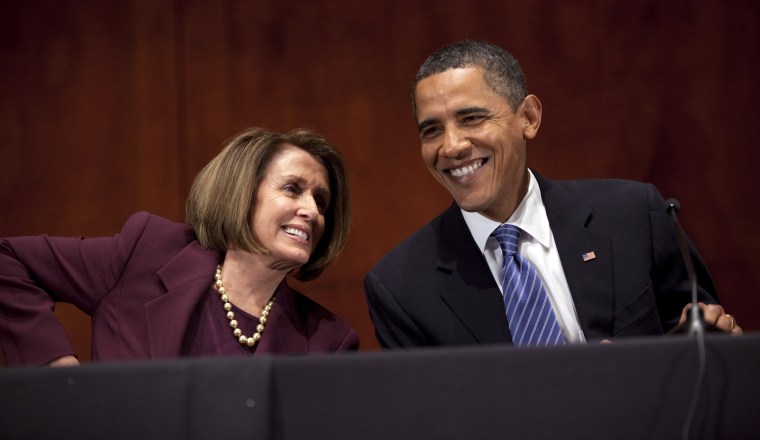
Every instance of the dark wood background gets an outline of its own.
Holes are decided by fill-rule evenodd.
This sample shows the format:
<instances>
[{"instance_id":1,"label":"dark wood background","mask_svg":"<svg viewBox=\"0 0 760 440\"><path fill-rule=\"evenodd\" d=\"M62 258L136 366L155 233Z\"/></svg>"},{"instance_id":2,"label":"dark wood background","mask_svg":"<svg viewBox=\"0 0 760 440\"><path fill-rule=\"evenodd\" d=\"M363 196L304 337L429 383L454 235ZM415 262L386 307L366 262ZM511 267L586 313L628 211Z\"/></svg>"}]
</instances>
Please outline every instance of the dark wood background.
<instances>
[{"instance_id":1,"label":"dark wood background","mask_svg":"<svg viewBox=\"0 0 760 440\"><path fill-rule=\"evenodd\" d=\"M319 130L342 150L349 164L355 214L349 247L319 280L297 287L348 320L359 331L364 351L377 349L363 294L362 277L385 252L448 205L451 197L428 175L419 156L419 144L410 108L410 82L423 59L439 46L463 38L485 39L507 48L522 62L531 91L543 101L544 119L538 138L529 145L529 165L551 178L618 177L654 182L665 196L679 198L683 208L679 219L710 265L724 304L747 330L760 330L760 240L757 233L758 144L755 138L760 106L760 3L749 0L666 2L657 0L613 1L419 1L373 2L290 0L242 1L166 0L97 1L3 0L0 18L0 236L36 234L97 236L115 234L132 211L145 210L183 222L184 199L195 175L233 133L252 125L280 131L303 125ZM89 356L89 319L69 307L58 309L85 361Z\"/></svg>"}]
</instances>

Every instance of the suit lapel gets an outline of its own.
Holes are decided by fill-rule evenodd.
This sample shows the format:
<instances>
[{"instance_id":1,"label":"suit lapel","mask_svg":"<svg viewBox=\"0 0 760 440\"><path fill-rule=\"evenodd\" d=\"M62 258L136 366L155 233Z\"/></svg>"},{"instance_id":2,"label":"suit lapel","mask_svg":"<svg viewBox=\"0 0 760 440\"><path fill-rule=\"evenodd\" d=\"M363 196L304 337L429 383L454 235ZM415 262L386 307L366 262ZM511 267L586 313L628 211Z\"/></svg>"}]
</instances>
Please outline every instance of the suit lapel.
<instances>
[{"instance_id":1,"label":"suit lapel","mask_svg":"<svg viewBox=\"0 0 760 440\"><path fill-rule=\"evenodd\" d=\"M586 337L590 339L606 337L611 335L613 310L614 286L612 260L612 243L610 237L594 232L587 226L592 217L593 211L575 196L558 185L543 178L534 172L540 187L548 218L580 323ZM594 252L594 258L584 261L583 255Z\"/></svg>"},{"instance_id":2,"label":"suit lapel","mask_svg":"<svg viewBox=\"0 0 760 440\"><path fill-rule=\"evenodd\" d=\"M221 255L217 252L203 250L194 240L156 273L166 289L166 293L145 304L146 324L148 328L149 351L152 358L177 356L180 352L184 335L193 312L203 295L207 294L212 284L216 266L221 260Z\"/></svg>"},{"instance_id":3,"label":"suit lapel","mask_svg":"<svg viewBox=\"0 0 760 440\"><path fill-rule=\"evenodd\" d=\"M483 256L473 239L457 205L453 204L442 216L437 243L438 247L438 270L442 276L436 279L434 289L439 292L442 299L467 329L474 339L480 343L495 343L512 342L505 316L502 296Z\"/></svg>"}]
</instances>

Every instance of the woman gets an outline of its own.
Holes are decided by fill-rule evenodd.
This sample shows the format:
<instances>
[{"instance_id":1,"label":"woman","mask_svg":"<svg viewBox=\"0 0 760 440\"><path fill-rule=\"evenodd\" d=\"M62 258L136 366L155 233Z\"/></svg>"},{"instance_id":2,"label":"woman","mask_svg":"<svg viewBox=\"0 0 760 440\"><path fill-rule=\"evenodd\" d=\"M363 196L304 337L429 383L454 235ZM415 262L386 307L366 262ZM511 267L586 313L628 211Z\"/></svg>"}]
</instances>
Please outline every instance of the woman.
<instances>
[{"instance_id":1,"label":"woman","mask_svg":"<svg viewBox=\"0 0 760 440\"><path fill-rule=\"evenodd\" d=\"M186 214L188 225L178 224L141 211L130 217L119 234L109 238L83 238L19 237L0 240L0 342L8 365L78 365L70 342L52 312L54 301L70 302L93 317L93 361L262 353L310 353L355 350L358 346L358 336L344 321L286 285L287 274L301 280L315 279L343 248L347 240L350 220L349 190L343 160L338 151L319 135L304 129L278 134L255 128L240 133L198 174L188 198Z\"/></svg>"}]
</instances>

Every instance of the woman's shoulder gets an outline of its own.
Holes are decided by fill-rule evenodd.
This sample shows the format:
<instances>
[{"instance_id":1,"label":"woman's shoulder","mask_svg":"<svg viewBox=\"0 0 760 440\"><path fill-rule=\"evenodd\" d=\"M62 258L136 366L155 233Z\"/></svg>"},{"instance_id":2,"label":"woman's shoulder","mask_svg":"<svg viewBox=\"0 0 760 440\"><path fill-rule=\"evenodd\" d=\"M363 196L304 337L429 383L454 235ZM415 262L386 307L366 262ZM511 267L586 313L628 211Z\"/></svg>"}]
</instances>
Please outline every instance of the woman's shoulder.
<instances>
[{"instance_id":1,"label":"woman's shoulder","mask_svg":"<svg viewBox=\"0 0 760 440\"><path fill-rule=\"evenodd\" d=\"M342 318L314 300L298 291L289 287L293 305L309 337L312 348L324 345L325 351L352 351L358 348L359 341L355 330Z\"/></svg>"},{"instance_id":2,"label":"woman's shoulder","mask_svg":"<svg viewBox=\"0 0 760 440\"><path fill-rule=\"evenodd\" d=\"M189 225L183 223L179 223L147 211L138 211L129 216L125 223L125 227L138 227L143 228L149 225L154 228L185 229L190 229Z\"/></svg>"},{"instance_id":3,"label":"woman's shoulder","mask_svg":"<svg viewBox=\"0 0 760 440\"><path fill-rule=\"evenodd\" d=\"M287 287L292 297L292 301L298 314L303 318L320 319L335 319L340 322L345 324L345 322L337 315L313 299L297 290L289 286Z\"/></svg>"},{"instance_id":4,"label":"woman's shoulder","mask_svg":"<svg viewBox=\"0 0 760 440\"><path fill-rule=\"evenodd\" d=\"M181 241L185 242L195 239L195 235L191 227L186 224L176 222L146 211L139 211L131 215L126 221L121 232L123 235L134 236L150 235L151 236L161 236L166 238L175 237Z\"/></svg>"}]
</instances>

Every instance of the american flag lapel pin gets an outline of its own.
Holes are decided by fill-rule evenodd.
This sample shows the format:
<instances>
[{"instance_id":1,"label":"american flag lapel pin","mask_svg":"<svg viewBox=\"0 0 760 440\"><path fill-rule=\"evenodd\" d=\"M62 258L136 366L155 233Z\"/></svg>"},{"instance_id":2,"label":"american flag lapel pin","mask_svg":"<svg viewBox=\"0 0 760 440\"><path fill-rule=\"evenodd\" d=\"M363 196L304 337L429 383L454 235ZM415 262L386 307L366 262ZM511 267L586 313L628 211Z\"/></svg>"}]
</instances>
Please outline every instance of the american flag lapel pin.
<instances>
[{"instance_id":1,"label":"american flag lapel pin","mask_svg":"<svg viewBox=\"0 0 760 440\"><path fill-rule=\"evenodd\" d=\"M584 262L588 262L595 259L596 257L595 253L594 251L590 251L583 254L582 253L582 258Z\"/></svg>"}]
</instances>

